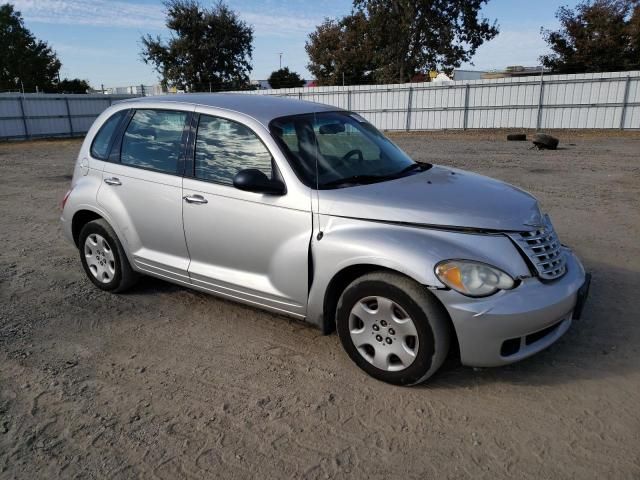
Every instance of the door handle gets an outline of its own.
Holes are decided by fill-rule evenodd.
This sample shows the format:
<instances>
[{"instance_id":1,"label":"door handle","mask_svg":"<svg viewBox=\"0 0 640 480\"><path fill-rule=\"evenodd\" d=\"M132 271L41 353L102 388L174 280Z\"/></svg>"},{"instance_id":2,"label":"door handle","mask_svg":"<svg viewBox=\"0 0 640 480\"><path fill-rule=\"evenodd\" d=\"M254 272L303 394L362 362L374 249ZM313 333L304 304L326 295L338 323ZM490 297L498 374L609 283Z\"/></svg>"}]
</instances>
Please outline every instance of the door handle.
<instances>
[{"instance_id":1,"label":"door handle","mask_svg":"<svg viewBox=\"0 0 640 480\"><path fill-rule=\"evenodd\" d=\"M122 184L119 179L115 177L110 177L112 178L108 178L104 179L104 182L109 185L115 186L119 186L122 185Z\"/></svg>"},{"instance_id":2,"label":"door handle","mask_svg":"<svg viewBox=\"0 0 640 480\"><path fill-rule=\"evenodd\" d=\"M191 196L186 196L182 198L188 203L195 204L206 204L209 202L203 196L199 195L189 195Z\"/></svg>"}]
</instances>

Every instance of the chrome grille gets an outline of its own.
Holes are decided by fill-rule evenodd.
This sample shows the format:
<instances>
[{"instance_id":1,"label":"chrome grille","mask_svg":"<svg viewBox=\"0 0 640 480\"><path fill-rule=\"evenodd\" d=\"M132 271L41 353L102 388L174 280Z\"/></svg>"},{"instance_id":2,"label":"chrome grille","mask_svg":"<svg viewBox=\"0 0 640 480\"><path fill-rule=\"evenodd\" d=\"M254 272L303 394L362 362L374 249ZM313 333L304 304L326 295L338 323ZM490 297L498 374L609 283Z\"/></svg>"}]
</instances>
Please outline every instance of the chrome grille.
<instances>
[{"instance_id":1,"label":"chrome grille","mask_svg":"<svg viewBox=\"0 0 640 480\"><path fill-rule=\"evenodd\" d=\"M536 230L512 234L510 236L527 256L535 268L540 278L546 280L553 280L559 278L565 274L566 270L566 259L559 240L548 216L545 216L545 226Z\"/></svg>"}]
</instances>

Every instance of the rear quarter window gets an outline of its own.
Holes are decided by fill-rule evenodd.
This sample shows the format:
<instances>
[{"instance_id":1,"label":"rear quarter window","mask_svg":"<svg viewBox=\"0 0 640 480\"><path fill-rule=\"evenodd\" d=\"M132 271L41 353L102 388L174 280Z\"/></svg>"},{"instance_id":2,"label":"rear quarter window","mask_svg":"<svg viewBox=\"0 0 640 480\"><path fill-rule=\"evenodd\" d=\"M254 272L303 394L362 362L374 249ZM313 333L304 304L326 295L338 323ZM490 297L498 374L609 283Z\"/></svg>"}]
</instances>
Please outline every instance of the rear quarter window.
<instances>
[{"instance_id":1,"label":"rear quarter window","mask_svg":"<svg viewBox=\"0 0 640 480\"><path fill-rule=\"evenodd\" d=\"M140 109L136 111L125 131L122 141L120 160L123 165L153 170L164 173L177 174L179 159L183 149L182 139L188 112L167 110Z\"/></svg>"},{"instance_id":2,"label":"rear quarter window","mask_svg":"<svg viewBox=\"0 0 640 480\"><path fill-rule=\"evenodd\" d=\"M90 150L91 156L97 159L106 160L108 159L109 153L113 138L117 130L117 128L121 120L126 114L127 110L121 110L112 115L102 126L94 138Z\"/></svg>"}]
</instances>

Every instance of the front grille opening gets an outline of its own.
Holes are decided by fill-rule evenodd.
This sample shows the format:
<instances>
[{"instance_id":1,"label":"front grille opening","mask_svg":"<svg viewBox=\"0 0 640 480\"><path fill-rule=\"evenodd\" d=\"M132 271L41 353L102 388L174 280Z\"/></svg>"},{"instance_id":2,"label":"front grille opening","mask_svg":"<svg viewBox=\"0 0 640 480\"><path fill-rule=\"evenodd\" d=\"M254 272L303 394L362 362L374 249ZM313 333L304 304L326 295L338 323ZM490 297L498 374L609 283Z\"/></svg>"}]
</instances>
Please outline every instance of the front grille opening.
<instances>
[{"instance_id":1,"label":"front grille opening","mask_svg":"<svg viewBox=\"0 0 640 480\"><path fill-rule=\"evenodd\" d=\"M532 344L545 337L553 333L558 327L560 322L559 322L544 329L526 336L525 339L525 343L527 346Z\"/></svg>"},{"instance_id":2,"label":"front grille opening","mask_svg":"<svg viewBox=\"0 0 640 480\"><path fill-rule=\"evenodd\" d=\"M531 345L555 332L562 322L561 321L541 330L528 335L525 338L525 345L527 346ZM513 355L519 352L521 345L521 337L507 339L502 343L501 350L501 356L506 357Z\"/></svg>"},{"instance_id":3,"label":"front grille opening","mask_svg":"<svg viewBox=\"0 0 640 480\"><path fill-rule=\"evenodd\" d=\"M506 357L516 354L520 348L520 338L512 338L504 341L501 347L501 356Z\"/></svg>"},{"instance_id":4,"label":"front grille opening","mask_svg":"<svg viewBox=\"0 0 640 480\"><path fill-rule=\"evenodd\" d=\"M544 228L532 231L510 234L511 238L525 255L541 280L545 281L549 281L557 279L563 276L566 272L566 259L559 240L548 217L544 220L546 224Z\"/></svg>"}]
</instances>

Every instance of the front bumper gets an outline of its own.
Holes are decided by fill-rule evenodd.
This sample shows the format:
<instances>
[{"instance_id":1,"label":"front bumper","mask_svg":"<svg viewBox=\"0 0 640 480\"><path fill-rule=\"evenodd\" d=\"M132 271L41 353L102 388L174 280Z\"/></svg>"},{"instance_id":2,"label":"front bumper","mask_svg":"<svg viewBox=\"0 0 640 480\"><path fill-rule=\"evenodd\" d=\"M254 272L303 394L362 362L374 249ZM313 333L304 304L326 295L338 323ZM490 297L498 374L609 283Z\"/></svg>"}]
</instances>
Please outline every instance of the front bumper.
<instances>
[{"instance_id":1,"label":"front bumper","mask_svg":"<svg viewBox=\"0 0 640 480\"><path fill-rule=\"evenodd\" d=\"M535 278L526 278L516 289L500 292L487 298L474 298L466 297L452 290L438 290L433 292L445 306L452 320L458 339L462 364L471 366L486 367L505 365L528 357L548 347L561 337L568 329L574 317L574 312L579 315L589 286L588 278L581 263L571 250L565 248L567 260L567 272L562 278L546 284Z\"/></svg>"}]
</instances>

